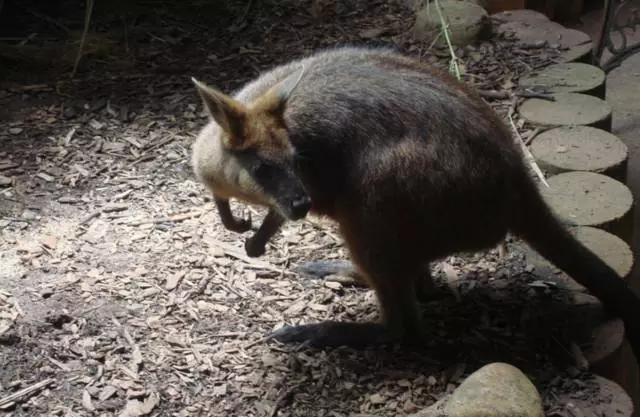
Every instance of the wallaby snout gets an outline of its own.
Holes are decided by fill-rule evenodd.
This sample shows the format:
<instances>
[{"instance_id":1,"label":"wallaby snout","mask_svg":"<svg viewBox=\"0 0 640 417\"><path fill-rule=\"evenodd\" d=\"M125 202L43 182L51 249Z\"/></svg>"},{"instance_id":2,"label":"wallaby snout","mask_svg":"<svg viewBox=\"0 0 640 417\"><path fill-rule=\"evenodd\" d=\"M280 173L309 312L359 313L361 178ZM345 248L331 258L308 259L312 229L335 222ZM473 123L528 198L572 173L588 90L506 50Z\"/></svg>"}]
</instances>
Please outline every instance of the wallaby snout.
<instances>
[{"instance_id":1,"label":"wallaby snout","mask_svg":"<svg viewBox=\"0 0 640 417\"><path fill-rule=\"evenodd\" d=\"M294 176L288 176L272 194L278 209L284 217L292 221L300 220L305 217L310 210L311 206L311 199L308 195L301 182Z\"/></svg>"},{"instance_id":2,"label":"wallaby snout","mask_svg":"<svg viewBox=\"0 0 640 417\"><path fill-rule=\"evenodd\" d=\"M291 202L290 211L290 218L293 220L297 220L302 218L306 216L310 209L311 205L311 199L306 195L304 195L299 197Z\"/></svg>"}]
</instances>

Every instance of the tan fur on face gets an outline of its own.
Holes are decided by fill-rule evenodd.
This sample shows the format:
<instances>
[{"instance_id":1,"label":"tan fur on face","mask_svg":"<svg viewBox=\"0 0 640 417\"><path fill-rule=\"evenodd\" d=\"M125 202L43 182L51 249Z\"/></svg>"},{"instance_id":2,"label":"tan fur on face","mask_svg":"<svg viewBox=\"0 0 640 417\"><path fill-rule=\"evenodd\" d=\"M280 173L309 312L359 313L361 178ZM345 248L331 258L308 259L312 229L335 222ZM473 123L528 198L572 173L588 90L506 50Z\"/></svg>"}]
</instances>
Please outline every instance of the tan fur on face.
<instances>
[{"instance_id":1,"label":"tan fur on face","mask_svg":"<svg viewBox=\"0 0 640 417\"><path fill-rule=\"evenodd\" d=\"M226 199L235 198L249 204L264 205L269 205L273 202L264 194L259 186L251 179L249 175L236 160L225 155L221 137L221 128L215 122L211 122L201 130L193 146L192 159L192 165L196 176L215 196Z\"/></svg>"}]
</instances>

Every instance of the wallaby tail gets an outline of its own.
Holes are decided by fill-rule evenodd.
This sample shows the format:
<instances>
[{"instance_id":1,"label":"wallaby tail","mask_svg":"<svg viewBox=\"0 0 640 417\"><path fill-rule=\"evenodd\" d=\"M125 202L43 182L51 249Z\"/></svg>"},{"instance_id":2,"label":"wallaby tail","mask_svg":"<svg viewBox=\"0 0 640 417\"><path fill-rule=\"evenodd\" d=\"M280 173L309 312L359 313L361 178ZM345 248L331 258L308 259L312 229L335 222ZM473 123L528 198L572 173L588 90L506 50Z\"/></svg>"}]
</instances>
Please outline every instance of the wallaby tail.
<instances>
[{"instance_id":1,"label":"wallaby tail","mask_svg":"<svg viewBox=\"0 0 640 417\"><path fill-rule=\"evenodd\" d=\"M580 242L564 227L545 203L540 194L535 189L531 195L522 202L527 210L517 210L522 215L511 228L512 233L521 237L537 252L578 282L588 289L590 293L601 301L606 310L622 319L625 325L626 336L632 348L637 361L640 362L640 300L613 268L609 266L598 256Z\"/></svg>"}]
</instances>

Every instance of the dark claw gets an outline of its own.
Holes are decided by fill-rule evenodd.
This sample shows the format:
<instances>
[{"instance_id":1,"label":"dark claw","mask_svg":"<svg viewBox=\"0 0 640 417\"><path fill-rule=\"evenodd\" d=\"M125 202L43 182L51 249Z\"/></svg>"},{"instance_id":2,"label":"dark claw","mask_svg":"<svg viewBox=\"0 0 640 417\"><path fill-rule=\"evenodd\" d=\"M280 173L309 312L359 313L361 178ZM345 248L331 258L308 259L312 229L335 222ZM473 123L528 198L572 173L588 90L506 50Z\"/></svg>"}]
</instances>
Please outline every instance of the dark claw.
<instances>
[{"instance_id":1,"label":"dark claw","mask_svg":"<svg viewBox=\"0 0 640 417\"><path fill-rule=\"evenodd\" d=\"M245 248L246 254L250 257L259 257L263 255L266 251L266 245L260 242L258 242L252 237L245 239Z\"/></svg>"},{"instance_id":2,"label":"dark claw","mask_svg":"<svg viewBox=\"0 0 640 417\"><path fill-rule=\"evenodd\" d=\"M242 218L240 219L234 219L234 220L233 224L229 225L228 229L231 231L239 233L243 233L248 231L251 230L252 224L251 218L245 219L247 218Z\"/></svg>"}]
</instances>

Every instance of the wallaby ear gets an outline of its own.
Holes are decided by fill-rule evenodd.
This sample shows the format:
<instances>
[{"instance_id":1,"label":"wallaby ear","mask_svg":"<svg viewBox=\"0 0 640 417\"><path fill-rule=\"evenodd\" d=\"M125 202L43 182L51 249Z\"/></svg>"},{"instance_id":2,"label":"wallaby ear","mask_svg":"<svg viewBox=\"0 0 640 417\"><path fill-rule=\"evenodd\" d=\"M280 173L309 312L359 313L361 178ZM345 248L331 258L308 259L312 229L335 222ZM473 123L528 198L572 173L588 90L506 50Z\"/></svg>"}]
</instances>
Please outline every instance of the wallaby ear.
<instances>
[{"instance_id":1,"label":"wallaby ear","mask_svg":"<svg viewBox=\"0 0 640 417\"><path fill-rule=\"evenodd\" d=\"M255 103L256 107L263 108L273 112L283 112L292 93L296 88L305 72L305 66L300 66L300 67L287 76L286 78L272 87L261 97Z\"/></svg>"},{"instance_id":2,"label":"wallaby ear","mask_svg":"<svg viewBox=\"0 0 640 417\"><path fill-rule=\"evenodd\" d=\"M241 145L244 138L243 132L246 115L246 109L243 104L216 89L205 84L192 77L191 79L195 86L209 114L221 127L226 134L225 145L231 148L238 147Z\"/></svg>"},{"instance_id":3,"label":"wallaby ear","mask_svg":"<svg viewBox=\"0 0 640 417\"><path fill-rule=\"evenodd\" d=\"M289 98L291 94L299 84L300 81L305 72L305 67L301 65L298 69L285 78L285 79L275 86L275 90L277 98L282 102L286 102Z\"/></svg>"}]
</instances>

